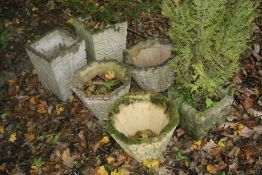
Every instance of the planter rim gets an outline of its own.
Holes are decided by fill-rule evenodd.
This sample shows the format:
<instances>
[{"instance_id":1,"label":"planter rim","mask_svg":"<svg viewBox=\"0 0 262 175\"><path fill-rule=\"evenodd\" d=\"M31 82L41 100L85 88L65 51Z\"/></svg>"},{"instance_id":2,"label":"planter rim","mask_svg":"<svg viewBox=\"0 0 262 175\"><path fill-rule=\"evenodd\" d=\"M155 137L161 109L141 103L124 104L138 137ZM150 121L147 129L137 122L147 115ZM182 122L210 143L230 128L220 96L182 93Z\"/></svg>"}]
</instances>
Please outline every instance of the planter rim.
<instances>
[{"instance_id":1,"label":"planter rim","mask_svg":"<svg viewBox=\"0 0 262 175\"><path fill-rule=\"evenodd\" d=\"M86 67L90 67L95 65L93 64L98 64L103 63L105 64L109 63L113 63L122 67L125 69L125 77L122 83L123 83L122 85L115 90L109 94L103 95L93 95L87 96L81 89L74 87L73 83L70 84L71 88L76 90L87 100L109 100L114 96L115 96L125 87L129 86L131 81L131 71L122 63L117 60L113 59L109 59L111 60L101 60L93 61L89 64L83 67L76 72L76 73L86 69Z\"/></svg>"},{"instance_id":2,"label":"planter rim","mask_svg":"<svg viewBox=\"0 0 262 175\"><path fill-rule=\"evenodd\" d=\"M140 70L148 70L153 69L151 70L158 68L158 67L162 67L169 64L172 60L173 59L173 55L171 53L171 56L162 63L155 66L143 67L138 67L133 64L129 62L129 51L133 48L143 43L145 43L151 41L159 42L159 44L166 45L170 45L170 43L167 39L151 38L149 39L145 39L140 41L136 44L130 48L126 49L123 54L124 54L123 58L123 62L131 69Z\"/></svg>"},{"instance_id":3,"label":"planter rim","mask_svg":"<svg viewBox=\"0 0 262 175\"><path fill-rule=\"evenodd\" d=\"M160 105L159 104L152 102L152 97L156 97L158 99L162 97L164 97L164 104L166 107L166 111L168 114L169 120L168 124L164 127L158 135L147 139L142 140L136 139L129 139L122 133L117 130L113 125L112 118L114 114L111 113L111 119L107 121L106 126L107 131L112 135L121 141L128 145L137 145L148 144L158 142L163 138L170 132L176 128L179 122L179 115L177 105L169 100L164 96L153 92L146 91L144 92L140 92L128 93L130 94L124 96L120 99L115 102L112 107L116 104L118 108L121 104L127 106L131 104L127 104L119 103L125 98L137 96L139 98L133 98L134 102L144 101L148 101L156 105ZM148 99L141 98L145 96L148 95Z\"/></svg>"},{"instance_id":4,"label":"planter rim","mask_svg":"<svg viewBox=\"0 0 262 175\"><path fill-rule=\"evenodd\" d=\"M32 47L32 45L39 41L46 36L56 31L58 31L65 34L70 37L74 39L76 41L73 44L68 47L62 49L61 52L68 52L68 50L73 48L77 47L78 44L84 41L84 40L72 34L64 29L59 27L56 27L51 30L41 35L36 39L29 43L26 43L25 48L25 49L29 50L35 54L39 55L45 59L48 63L51 63L53 60L53 58L57 58L61 53L57 53L53 55L50 57L48 57L44 54L38 51Z\"/></svg>"},{"instance_id":5,"label":"planter rim","mask_svg":"<svg viewBox=\"0 0 262 175\"><path fill-rule=\"evenodd\" d=\"M114 28L115 25L123 24L126 23L127 25L127 21L125 20L121 22L118 22L114 24L110 24L106 26L101 29L95 31L89 28L85 25L84 21L79 18L75 18L74 20L79 23L83 24L84 29L88 31L92 34L96 34L101 33L108 29Z\"/></svg>"}]
</instances>

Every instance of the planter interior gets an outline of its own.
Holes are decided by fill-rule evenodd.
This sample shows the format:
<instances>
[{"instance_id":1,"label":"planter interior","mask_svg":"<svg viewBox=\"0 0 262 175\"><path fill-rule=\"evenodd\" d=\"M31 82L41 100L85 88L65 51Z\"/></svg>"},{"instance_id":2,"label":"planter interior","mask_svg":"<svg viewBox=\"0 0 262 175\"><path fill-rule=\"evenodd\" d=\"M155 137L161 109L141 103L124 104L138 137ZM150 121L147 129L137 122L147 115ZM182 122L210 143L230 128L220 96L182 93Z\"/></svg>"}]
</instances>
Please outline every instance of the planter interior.
<instances>
[{"instance_id":1,"label":"planter interior","mask_svg":"<svg viewBox=\"0 0 262 175\"><path fill-rule=\"evenodd\" d=\"M143 68L154 67L162 64L168 60L171 57L172 51L171 45L161 42L157 40L151 40L147 41L143 41L139 43L127 51L127 58L126 62L138 68Z\"/></svg>"},{"instance_id":2,"label":"planter interior","mask_svg":"<svg viewBox=\"0 0 262 175\"><path fill-rule=\"evenodd\" d=\"M120 146L129 154L138 161L141 162L147 159L157 159L164 152L169 141L172 136L175 129L179 121L179 117L177 108L164 97L160 95L152 93L138 93L136 94L128 95L123 97L115 103L113 104L111 112L111 119L107 123L107 130ZM152 137L144 138L137 138L137 134L144 131L146 132L150 130L153 134Z\"/></svg>"},{"instance_id":3,"label":"planter interior","mask_svg":"<svg viewBox=\"0 0 262 175\"><path fill-rule=\"evenodd\" d=\"M76 73L77 74L74 79L72 84L74 88L78 88L79 90L84 91L85 85L86 82L93 79L93 78L99 74L104 73L108 72L106 71L111 71L115 73L116 79L120 80L123 84L117 89L109 94L111 95L120 88L128 83L128 76L125 75L128 74L127 69L121 64L116 61L109 61L103 60L105 61L100 61L92 62L91 65L89 65L85 67ZM107 96L105 95L95 95L87 96L83 91L85 97L95 98L93 97L98 96Z\"/></svg>"},{"instance_id":4,"label":"planter interior","mask_svg":"<svg viewBox=\"0 0 262 175\"><path fill-rule=\"evenodd\" d=\"M66 32L60 29L57 29L53 31L48 33L44 37L30 45L31 48L36 51L43 55L46 60L47 58L47 61L51 61L52 58L54 58L70 47L75 44L77 40Z\"/></svg>"},{"instance_id":5,"label":"planter interior","mask_svg":"<svg viewBox=\"0 0 262 175\"><path fill-rule=\"evenodd\" d=\"M135 134L139 131L149 130L153 132L154 134L159 135L163 128L168 124L169 118L167 113L165 113L165 108L162 108L151 102L147 101L137 101L139 102L135 102L130 105L121 107L121 109L119 113L114 116L114 126L119 132L123 133L126 137L130 137L135 136Z\"/></svg>"}]
</instances>

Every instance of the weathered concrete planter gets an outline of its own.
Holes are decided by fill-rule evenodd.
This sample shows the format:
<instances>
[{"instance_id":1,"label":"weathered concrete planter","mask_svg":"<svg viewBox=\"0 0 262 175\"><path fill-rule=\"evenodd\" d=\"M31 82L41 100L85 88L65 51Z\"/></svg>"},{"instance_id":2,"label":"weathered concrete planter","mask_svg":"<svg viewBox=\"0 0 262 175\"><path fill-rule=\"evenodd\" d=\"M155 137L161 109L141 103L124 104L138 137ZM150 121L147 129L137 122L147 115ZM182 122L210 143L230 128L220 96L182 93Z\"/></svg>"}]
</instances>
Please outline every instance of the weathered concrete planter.
<instances>
[{"instance_id":1,"label":"weathered concrete planter","mask_svg":"<svg viewBox=\"0 0 262 175\"><path fill-rule=\"evenodd\" d=\"M75 73L71 87L73 91L80 99L93 114L99 119L104 120L108 119L108 113L111 105L118 99L129 92L131 78L131 74L129 70L121 63L116 60L105 60L101 61L96 61L91 63ZM97 75L101 73L107 72L108 71L113 71L115 74L116 78L120 80L123 83L119 88L107 95L95 95L87 96L84 92L84 83L90 80L96 76Z\"/></svg>"},{"instance_id":2,"label":"weathered concrete planter","mask_svg":"<svg viewBox=\"0 0 262 175\"><path fill-rule=\"evenodd\" d=\"M123 57L123 52L126 48L127 25L127 22L119 23L108 27L103 30L95 32L92 31L86 27L86 25L78 20L75 20L74 25L76 31L79 36L84 39L86 43L86 47L87 57L91 60L115 59L122 61Z\"/></svg>"},{"instance_id":3,"label":"weathered concrete planter","mask_svg":"<svg viewBox=\"0 0 262 175\"><path fill-rule=\"evenodd\" d=\"M172 54L171 46L167 42L158 40L145 40L147 41L142 41L130 49L126 50L124 58L125 63L131 67L132 71L132 76L141 88L145 90L149 90L159 92L166 90L169 86L173 84L175 76L174 75L174 71L171 70L169 63L171 60L171 52Z\"/></svg>"},{"instance_id":4,"label":"weathered concrete planter","mask_svg":"<svg viewBox=\"0 0 262 175\"><path fill-rule=\"evenodd\" d=\"M140 162L147 159L158 159L160 155L164 152L169 141L179 121L178 111L174 103L170 103L166 98L160 95L149 93L145 94L139 93L141 94L128 95L122 98L112 106L111 117L107 124L107 130L120 146L129 154L138 161ZM157 135L144 139L135 138L134 135L139 131L144 131L149 130L153 131Z\"/></svg>"},{"instance_id":5,"label":"weathered concrete planter","mask_svg":"<svg viewBox=\"0 0 262 175\"><path fill-rule=\"evenodd\" d=\"M180 122L181 127L186 130L186 131L189 135L190 136L195 139L200 139L206 135L209 131L217 127L222 124L225 120L225 118L228 114L230 112L230 108L233 101L233 96L229 96L226 91L222 90L220 90L220 94L221 99L216 106L212 107L205 111L201 112L197 111L197 110L185 102L183 101L182 97L178 97L176 94L172 94L171 90L169 93L169 97L175 100L177 105L179 106Z\"/></svg>"},{"instance_id":6,"label":"weathered concrete planter","mask_svg":"<svg viewBox=\"0 0 262 175\"><path fill-rule=\"evenodd\" d=\"M61 29L56 29L51 31L46 34L41 38L26 46L26 50L42 84L46 88L56 95L60 99L64 101L72 94L70 87L70 83L72 79L73 73L78 69L84 66L87 62L86 60L85 43L84 41L76 38L65 31Z\"/></svg>"}]
</instances>

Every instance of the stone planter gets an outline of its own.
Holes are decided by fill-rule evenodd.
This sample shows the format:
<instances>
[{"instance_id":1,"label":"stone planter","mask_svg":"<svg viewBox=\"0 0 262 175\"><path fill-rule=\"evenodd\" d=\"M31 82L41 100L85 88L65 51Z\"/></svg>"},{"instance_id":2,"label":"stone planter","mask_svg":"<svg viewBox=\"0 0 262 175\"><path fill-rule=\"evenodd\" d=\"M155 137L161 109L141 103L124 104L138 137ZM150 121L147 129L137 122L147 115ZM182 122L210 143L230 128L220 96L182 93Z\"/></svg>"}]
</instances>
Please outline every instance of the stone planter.
<instances>
[{"instance_id":1,"label":"stone planter","mask_svg":"<svg viewBox=\"0 0 262 175\"><path fill-rule=\"evenodd\" d=\"M189 135L190 136L195 139L200 139L204 137L209 131L217 127L222 124L225 120L225 117L229 114L231 105L233 101L233 96L229 96L226 91L222 90L220 90L219 94L221 98L221 99L216 106L212 107L207 110L202 112L198 111L194 108L185 102L183 101L182 97L178 97L176 94L169 91L169 97L175 100L177 105L179 106L180 124L181 126Z\"/></svg>"},{"instance_id":2,"label":"stone planter","mask_svg":"<svg viewBox=\"0 0 262 175\"><path fill-rule=\"evenodd\" d=\"M95 32L92 31L86 27L84 23L80 22L79 20L75 20L74 25L76 31L79 36L84 39L86 43L86 47L87 57L91 60L115 59L122 61L123 57L123 52L126 48L127 25L127 22L119 23L108 27L103 30Z\"/></svg>"},{"instance_id":3,"label":"stone planter","mask_svg":"<svg viewBox=\"0 0 262 175\"><path fill-rule=\"evenodd\" d=\"M171 52L172 54L171 45L163 41L157 40L145 40L147 41L142 41L130 49L126 50L124 58L125 63L131 67L132 71L132 76L134 79L142 89L151 91L160 92L166 90L173 83L175 78L174 73L169 66L169 62L171 61Z\"/></svg>"},{"instance_id":4,"label":"stone planter","mask_svg":"<svg viewBox=\"0 0 262 175\"><path fill-rule=\"evenodd\" d=\"M26 50L42 84L46 88L56 95L60 99L65 102L72 93L70 86L70 81L71 83L73 73L78 69L82 67L87 64L86 58L85 45L84 41L76 38L65 31L61 29L56 29L49 32L39 39L30 44L26 46Z\"/></svg>"},{"instance_id":5,"label":"stone planter","mask_svg":"<svg viewBox=\"0 0 262 175\"><path fill-rule=\"evenodd\" d=\"M75 73L71 87L73 91L80 99L85 105L98 119L105 120L108 118L108 113L111 105L118 99L129 92L131 78L131 74L129 70L121 63L116 60L105 60L101 61L96 61L91 63ZM95 95L87 96L84 92L84 86L85 82L86 82L93 79L98 74L107 72L108 71L113 71L115 74L116 78L120 80L123 83L119 88L107 95Z\"/></svg>"},{"instance_id":6,"label":"stone planter","mask_svg":"<svg viewBox=\"0 0 262 175\"><path fill-rule=\"evenodd\" d=\"M111 120L107 121L107 129L110 134L123 149L135 159L140 162L147 159L158 159L165 150L176 127L179 121L178 111L174 103L170 103L166 98L160 95L149 93L144 94L140 93L141 94L128 95L122 98L118 101L112 106L111 116ZM133 137L139 132L149 130L156 134L152 137L144 138L139 138Z\"/></svg>"}]
</instances>

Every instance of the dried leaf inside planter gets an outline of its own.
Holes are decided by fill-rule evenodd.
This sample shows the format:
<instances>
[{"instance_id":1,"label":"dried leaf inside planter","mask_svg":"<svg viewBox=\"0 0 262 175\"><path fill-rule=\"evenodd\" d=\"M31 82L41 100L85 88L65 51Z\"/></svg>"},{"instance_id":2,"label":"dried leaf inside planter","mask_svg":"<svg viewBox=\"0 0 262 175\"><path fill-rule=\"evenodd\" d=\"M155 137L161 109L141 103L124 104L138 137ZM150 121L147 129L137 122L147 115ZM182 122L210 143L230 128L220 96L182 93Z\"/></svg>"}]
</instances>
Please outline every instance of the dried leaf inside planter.
<instances>
[{"instance_id":1,"label":"dried leaf inside planter","mask_svg":"<svg viewBox=\"0 0 262 175\"><path fill-rule=\"evenodd\" d=\"M87 82L86 81L85 88L86 89L84 89L87 96L94 95L104 95L109 94L118 88L122 85L122 82L120 80L116 79L115 74L113 71L108 71L105 73L99 74L91 80Z\"/></svg>"},{"instance_id":2,"label":"dried leaf inside planter","mask_svg":"<svg viewBox=\"0 0 262 175\"><path fill-rule=\"evenodd\" d=\"M153 137L157 136L156 135L154 132L149 129L148 130L138 131L136 132L135 136L132 136L137 139L143 139L141 140L146 139Z\"/></svg>"}]
</instances>

